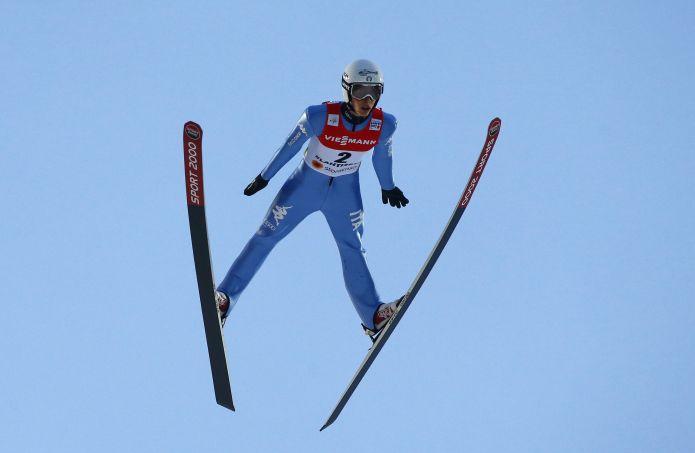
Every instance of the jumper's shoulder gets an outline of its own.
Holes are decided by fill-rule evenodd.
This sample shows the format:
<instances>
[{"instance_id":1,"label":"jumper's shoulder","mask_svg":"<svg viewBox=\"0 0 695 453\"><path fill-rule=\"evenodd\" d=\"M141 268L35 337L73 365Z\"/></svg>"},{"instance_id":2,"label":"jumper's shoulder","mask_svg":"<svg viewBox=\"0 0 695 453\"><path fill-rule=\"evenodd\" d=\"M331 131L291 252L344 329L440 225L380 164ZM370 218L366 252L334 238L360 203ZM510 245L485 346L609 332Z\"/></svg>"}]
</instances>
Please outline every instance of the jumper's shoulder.
<instances>
[{"instance_id":1,"label":"jumper's shoulder","mask_svg":"<svg viewBox=\"0 0 695 453\"><path fill-rule=\"evenodd\" d=\"M326 121L327 115L327 106L324 104L320 104L316 105L311 105L306 108L304 112L305 116L313 131L318 135L321 131Z\"/></svg>"},{"instance_id":2,"label":"jumper's shoulder","mask_svg":"<svg viewBox=\"0 0 695 453\"><path fill-rule=\"evenodd\" d=\"M310 121L311 120L316 117L325 117L327 110L327 106L324 104L319 104L317 105L311 105L306 108L305 112Z\"/></svg>"},{"instance_id":3,"label":"jumper's shoulder","mask_svg":"<svg viewBox=\"0 0 695 453\"><path fill-rule=\"evenodd\" d=\"M397 126L397 118L392 114L388 113L384 111L383 113L384 117L384 124L392 126L394 130Z\"/></svg>"},{"instance_id":4,"label":"jumper's shoulder","mask_svg":"<svg viewBox=\"0 0 695 453\"><path fill-rule=\"evenodd\" d=\"M397 121L396 117L392 114L383 111L383 123L382 136L389 137L394 133L397 127Z\"/></svg>"}]
</instances>

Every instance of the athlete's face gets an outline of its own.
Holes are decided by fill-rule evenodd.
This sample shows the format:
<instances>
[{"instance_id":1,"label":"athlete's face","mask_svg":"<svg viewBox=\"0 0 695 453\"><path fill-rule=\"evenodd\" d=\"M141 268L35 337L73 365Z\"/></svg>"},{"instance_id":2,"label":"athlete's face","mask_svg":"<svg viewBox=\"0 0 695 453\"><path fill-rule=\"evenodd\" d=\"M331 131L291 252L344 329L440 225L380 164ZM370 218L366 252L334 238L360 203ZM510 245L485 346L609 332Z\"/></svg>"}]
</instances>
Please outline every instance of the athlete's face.
<instances>
[{"instance_id":1,"label":"athlete's face","mask_svg":"<svg viewBox=\"0 0 695 453\"><path fill-rule=\"evenodd\" d=\"M350 102L353 111L359 116L367 116L376 103L377 102L370 97L365 98L360 100L358 99L352 98Z\"/></svg>"}]
</instances>

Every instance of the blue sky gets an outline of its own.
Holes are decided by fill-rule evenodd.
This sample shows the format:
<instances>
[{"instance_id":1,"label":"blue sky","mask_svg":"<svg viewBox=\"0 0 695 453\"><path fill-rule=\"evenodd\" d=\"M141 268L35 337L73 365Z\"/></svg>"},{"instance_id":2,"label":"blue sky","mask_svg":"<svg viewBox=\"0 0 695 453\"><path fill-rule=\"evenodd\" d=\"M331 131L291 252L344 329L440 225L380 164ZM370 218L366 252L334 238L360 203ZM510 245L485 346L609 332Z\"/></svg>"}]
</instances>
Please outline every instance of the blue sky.
<instances>
[{"instance_id":1,"label":"blue sky","mask_svg":"<svg viewBox=\"0 0 695 453\"><path fill-rule=\"evenodd\" d=\"M587 452L693 452L695 407L695 286L693 282L695 162L687 128L693 123L693 5L688 2L412 2L332 3L312 2L113 2L3 2L0 56L4 212L0 225L1 325L0 450L29 452L356 451ZM261 193L247 199L242 188L262 169L307 105L340 98L339 78L345 65L358 57L377 60L386 75L382 107L400 120L394 140L394 178L412 203L399 211L383 205L370 161L361 168L368 261L382 297L392 299L404 292L431 249L457 201L481 147L486 126L495 115L503 119L501 134L478 190L439 263L338 421L324 432L318 432L369 346L344 290L337 251L322 216L311 216L278 246L240 300L225 330L237 412L232 414L214 403L189 240L181 149L181 127L189 119L204 126L206 196L214 269L219 280L258 225L277 190L300 158L287 165Z\"/></svg>"}]
</instances>

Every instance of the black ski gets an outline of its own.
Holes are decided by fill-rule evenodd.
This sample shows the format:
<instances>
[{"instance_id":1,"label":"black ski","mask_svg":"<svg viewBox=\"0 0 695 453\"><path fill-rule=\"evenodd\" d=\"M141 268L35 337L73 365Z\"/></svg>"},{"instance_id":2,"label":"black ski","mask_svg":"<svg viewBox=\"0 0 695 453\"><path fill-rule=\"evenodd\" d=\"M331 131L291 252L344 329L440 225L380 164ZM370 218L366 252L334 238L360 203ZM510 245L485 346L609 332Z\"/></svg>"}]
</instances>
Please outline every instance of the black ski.
<instances>
[{"instance_id":1,"label":"black ski","mask_svg":"<svg viewBox=\"0 0 695 453\"><path fill-rule=\"evenodd\" d=\"M184 125L183 140L185 172L188 212L193 252L203 320L211 368L216 401L220 405L234 411L231 387L228 371L224 341L222 330L214 295L215 285L210 256L206 222L203 181L202 146L202 128L194 122L190 121Z\"/></svg>"},{"instance_id":2,"label":"black ski","mask_svg":"<svg viewBox=\"0 0 695 453\"><path fill-rule=\"evenodd\" d=\"M498 117L490 122L487 132L486 140L475 167L461 197L440 237L423 266L408 290L401 300L396 313L379 334L333 411L321 429L321 431L332 424L337 418L364 376L417 294L435 264L457 225L463 213L468 205L478 183L495 144L501 127L501 121Z\"/></svg>"}]
</instances>

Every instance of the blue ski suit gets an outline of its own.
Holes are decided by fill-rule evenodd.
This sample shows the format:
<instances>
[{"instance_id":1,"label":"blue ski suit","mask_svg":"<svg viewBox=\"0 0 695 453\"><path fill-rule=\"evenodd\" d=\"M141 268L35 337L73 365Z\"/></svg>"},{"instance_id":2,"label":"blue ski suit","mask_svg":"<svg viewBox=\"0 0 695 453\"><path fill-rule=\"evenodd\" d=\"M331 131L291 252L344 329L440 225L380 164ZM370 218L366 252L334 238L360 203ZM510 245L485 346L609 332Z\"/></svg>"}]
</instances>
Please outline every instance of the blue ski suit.
<instances>
[{"instance_id":1,"label":"blue ski suit","mask_svg":"<svg viewBox=\"0 0 695 453\"><path fill-rule=\"evenodd\" d=\"M259 228L231 266L217 290L226 293L230 300L230 311L275 245L286 236L309 214L320 210L325 217L339 249L346 289L359 316L366 327L374 328L373 316L381 301L365 259L365 250L362 244L364 214L359 181L360 160L368 150L373 149L372 162L382 190L389 190L395 187L392 175L392 137L397 125L396 117L375 108L366 120L354 126L340 111L340 102L308 106L294 129L260 174L263 179L270 180L289 160L295 156L308 139L309 144L299 165L286 181L275 198Z\"/></svg>"}]
</instances>

